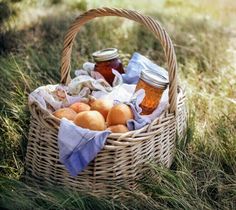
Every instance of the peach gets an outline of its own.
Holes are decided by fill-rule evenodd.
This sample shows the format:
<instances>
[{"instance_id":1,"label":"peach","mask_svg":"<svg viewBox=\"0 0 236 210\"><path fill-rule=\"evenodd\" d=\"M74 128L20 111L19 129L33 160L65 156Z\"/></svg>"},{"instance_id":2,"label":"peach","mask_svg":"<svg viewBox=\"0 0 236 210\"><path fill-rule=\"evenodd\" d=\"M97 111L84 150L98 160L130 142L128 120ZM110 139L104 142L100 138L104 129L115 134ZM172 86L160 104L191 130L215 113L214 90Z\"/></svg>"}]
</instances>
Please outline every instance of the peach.
<instances>
[{"instance_id":1,"label":"peach","mask_svg":"<svg viewBox=\"0 0 236 210\"><path fill-rule=\"evenodd\" d=\"M95 110L101 113L105 119L106 119L106 118L108 114L108 113L113 106L113 100L105 99L97 99L90 103L91 107L91 110Z\"/></svg>"},{"instance_id":2,"label":"peach","mask_svg":"<svg viewBox=\"0 0 236 210\"><path fill-rule=\"evenodd\" d=\"M102 114L97 111L84 111L77 114L74 120L74 123L78 126L92 130L101 131L101 130L105 130L106 128L105 120Z\"/></svg>"},{"instance_id":3,"label":"peach","mask_svg":"<svg viewBox=\"0 0 236 210\"><path fill-rule=\"evenodd\" d=\"M77 113L73 110L69 108L63 108L56 110L53 114L54 116L60 119L64 117L65 118L69 120L72 120L73 121L76 116Z\"/></svg>"},{"instance_id":4,"label":"peach","mask_svg":"<svg viewBox=\"0 0 236 210\"><path fill-rule=\"evenodd\" d=\"M85 111L89 111L90 110L90 106L88 104L81 102L75 102L77 103L73 103L69 108L73 109L75 112L79 113Z\"/></svg>"},{"instance_id":5,"label":"peach","mask_svg":"<svg viewBox=\"0 0 236 210\"><path fill-rule=\"evenodd\" d=\"M114 133L124 133L129 131L127 127L126 126L122 124L117 124L119 125L115 125L108 127L108 131L109 130Z\"/></svg>"},{"instance_id":6,"label":"peach","mask_svg":"<svg viewBox=\"0 0 236 210\"><path fill-rule=\"evenodd\" d=\"M112 107L107 116L107 124L108 126L121 124L126 125L127 120L132 119L134 118L133 113L131 109L128 105L124 104L120 103L122 104L118 104Z\"/></svg>"}]
</instances>

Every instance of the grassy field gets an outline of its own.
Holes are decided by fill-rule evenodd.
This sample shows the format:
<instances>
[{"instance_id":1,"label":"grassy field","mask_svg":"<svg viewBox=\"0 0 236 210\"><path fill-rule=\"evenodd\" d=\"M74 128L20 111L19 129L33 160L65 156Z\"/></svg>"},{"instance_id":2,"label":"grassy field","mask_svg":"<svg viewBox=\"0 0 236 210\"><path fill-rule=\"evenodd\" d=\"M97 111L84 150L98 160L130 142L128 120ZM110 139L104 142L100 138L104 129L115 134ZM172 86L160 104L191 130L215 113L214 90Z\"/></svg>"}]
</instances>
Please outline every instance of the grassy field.
<instances>
[{"instance_id":1,"label":"grassy field","mask_svg":"<svg viewBox=\"0 0 236 210\"><path fill-rule=\"evenodd\" d=\"M0 209L7 209L178 209L224 209L231 210L236 209L236 52L236 4L234 0L208 0L204 1L162 0L156 1L152 0L128 1L117 1L77 0L57 0L43 1L18 0L0 1L0 135ZM114 6L135 9L158 19L166 29L174 42L178 61L178 72L181 84L186 90L188 98L189 117L188 136L187 141L178 141L176 158L170 170L154 165L149 166L154 175L142 181L140 191L128 192L129 198L123 201L102 199L90 194L74 192L65 189L51 188L39 189L35 184L29 185L24 184L21 179L24 169L24 158L26 150L29 119L29 112L27 106L27 98L29 93L36 88L45 84L55 84L59 82L59 71L60 55L62 48L63 37L70 23L78 14L87 9L99 6ZM135 50L155 60L159 64L165 66L163 52L157 40L148 32L140 26L118 18L105 18L95 20L85 26L78 35L74 46L72 69L77 69L85 60L91 60L91 53L100 48L113 46L119 48L124 53L132 54Z\"/></svg>"}]
</instances>

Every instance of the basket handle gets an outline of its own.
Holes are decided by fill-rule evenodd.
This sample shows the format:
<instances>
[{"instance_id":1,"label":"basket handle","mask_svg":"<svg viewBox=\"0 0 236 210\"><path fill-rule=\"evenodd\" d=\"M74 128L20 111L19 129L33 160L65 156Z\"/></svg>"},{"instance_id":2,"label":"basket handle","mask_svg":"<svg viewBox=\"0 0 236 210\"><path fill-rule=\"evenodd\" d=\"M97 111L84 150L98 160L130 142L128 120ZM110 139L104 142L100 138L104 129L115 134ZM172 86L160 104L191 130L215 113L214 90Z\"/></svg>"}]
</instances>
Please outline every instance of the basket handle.
<instances>
[{"instance_id":1,"label":"basket handle","mask_svg":"<svg viewBox=\"0 0 236 210\"><path fill-rule=\"evenodd\" d=\"M172 113L176 113L177 109L177 64L176 57L173 45L171 40L169 36L159 23L149 16L142 15L135 11L123 9L109 8L100 8L96 9L92 9L78 16L70 26L66 34L64 39L63 50L61 60L61 65L60 69L61 75L61 84L68 84L71 79L70 76L70 64L72 48L73 42L76 36L79 31L81 26L88 22L88 21L97 17L109 16L113 16L124 17L131 20L135 21L143 25L151 31L152 31L155 36L160 42L164 50L165 56L167 60L169 75L169 82L170 80L169 89L169 102L170 106L169 111Z\"/></svg>"}]
</instances>

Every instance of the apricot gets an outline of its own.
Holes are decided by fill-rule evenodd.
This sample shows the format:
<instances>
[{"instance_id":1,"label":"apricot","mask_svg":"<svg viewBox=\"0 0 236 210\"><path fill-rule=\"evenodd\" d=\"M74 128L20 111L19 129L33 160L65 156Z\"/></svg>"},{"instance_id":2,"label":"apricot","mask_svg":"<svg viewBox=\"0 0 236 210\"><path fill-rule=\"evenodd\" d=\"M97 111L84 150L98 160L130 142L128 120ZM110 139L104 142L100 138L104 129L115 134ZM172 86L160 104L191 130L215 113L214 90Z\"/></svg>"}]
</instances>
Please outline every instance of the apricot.
<instances>
[{"instance_id":1,"label":"apricot","mask_svg":"<svg viewBox=\"0 0 236 210\"><path fill-rule=\"evenodd\" d=\"M78 126L92 130L101 131L101 130L105 130L106 128L105 120L102 114L97 111L84 111L77 114L74 120L74 123Z\"/></svg>"},{"instance_id":2,"label":"apricot","mask_svg":"<svg viewBox=\"0 0 236 210\"><path fill-rule=\"evenodd\" d=\"M90 106L88 104L81 102L75 102L77 103L73 103L69 108L73 109L75 112L79 113L85 111L89 111L90 110Z\"/></svg>"},{"instance_id":3,"label":"apricot","mask_svg":"<svg viewBox=\"0 0 236 210\"><path fill-rule=\"evenodd\" d=\"M108 131L109 130L114 133L124 133L129 131L127 127L125 125L121 124L117 125L115 125L108 127Z\"/></svg>"},{"instance_id":4,"label":"apricot","mask_svg":"<svg viewBox=\"0 0 236 210\"><path fill-rule=\"evenodd\" d=\"M110 109L110 110L107 116L107 124L108 126L121 124L126 125L127 120L132 119L134 118L133 113L131 109L128 105L124 104L118 104L114 106Z\"/></svg>"},{"instance_id":5,"label":"apricot","mask_svg":"<svg viewBox=\"0 0 236 210\"><path fill-rule=\"evenodd\" d=\"M69 120L72 120L73 121L76 116L77 113L73 110L69 108L63 108L56 110L53 114L54 116L60 119L64 118L63 117Z\"/></svg>"},{"instance_id":6,"label":"apricot","mask_svg":"<svg viewBox=\"0 0 236 210\"><path fill-rule=\"evenodd\" d=\"M113 100L105 99L97 99L90 103L91 107L91 110L95 110L101 113L105 119L106 119L106 118L108 114L108 113L113 106Z\"/></svg>"}]
</instances>

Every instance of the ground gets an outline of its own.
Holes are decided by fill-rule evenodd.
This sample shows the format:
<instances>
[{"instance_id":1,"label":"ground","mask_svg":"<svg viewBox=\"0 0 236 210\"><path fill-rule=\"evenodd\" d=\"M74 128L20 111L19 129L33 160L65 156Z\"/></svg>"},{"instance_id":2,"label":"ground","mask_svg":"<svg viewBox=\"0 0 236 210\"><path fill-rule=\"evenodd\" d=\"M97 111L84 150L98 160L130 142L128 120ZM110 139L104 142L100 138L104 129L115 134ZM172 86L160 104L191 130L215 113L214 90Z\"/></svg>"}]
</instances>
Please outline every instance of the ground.
<instances>
[{"instance_id":1,"label":"ground","mask_svg":"<svg viewBox=\"0 0 236 210\"><path fill-rule=\"evenodd\" d=\"M212 0L200 1L166 0L132 1L60 0L41 1L15 0L7 1L1 0L0 5L0 97L0 155L0 208L5 209L230 209L236 209L236 70L236 22L236 3L232 0ZM65 189L52 188L40 189L33 185L26 185L21 179L24 169L24 160L26 149L29 120L30 115L27 106L27 98L29 93L36 88L45 84L55 84L59 82L59 76L60 54L62 49L63 37L71 21L79 14L87 9L100 6L113 6L138 10L142 13L150 15L158 20L168 32L174 44L178 62L178 72L180 85L185 88L188 99L189 120L187 141L179 140L177 144L177 153L171 169L165 169L156 165L149 165L155 176L147 177L141 184L142 190L134 192L129 192L129 198L121 201L97 198L93 195L72 192ZM72 70L79 68L84 61L91 60L91 52L106 46L113 46L119 48L124 56L131 55L135 50L147 56L160 65L166 66L163 52L159 43L150 33L140 26L128 21L118 18L104 18L95 20L83 27L77 37L74 47L72 58Z\"/></svg>"}]
</instances>

